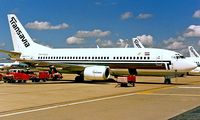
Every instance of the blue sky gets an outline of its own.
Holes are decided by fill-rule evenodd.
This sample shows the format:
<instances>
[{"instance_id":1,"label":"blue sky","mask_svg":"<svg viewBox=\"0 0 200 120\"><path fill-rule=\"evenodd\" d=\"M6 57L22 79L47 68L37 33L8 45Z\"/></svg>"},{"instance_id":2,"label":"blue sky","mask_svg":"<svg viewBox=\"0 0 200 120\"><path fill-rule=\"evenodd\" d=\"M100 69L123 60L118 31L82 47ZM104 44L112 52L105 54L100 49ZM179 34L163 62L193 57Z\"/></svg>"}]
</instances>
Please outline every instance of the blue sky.
<instances>
[{"instance_id":1,"label":"blue sky","mask_svg":"<svg viewBox=\"0 0 200 120\"><path fill-rule=\"evenodd\" d=\"M11 42L11 37L7 20L7 14L11 13L15 13L30 35L34 40L42 44L55 48L88 47L96 47L97 43L101 47L123 47L128 43L131 48L132 44L131 38L136 37L140 38L146 47L154 47L175 50L187 55L187 46L192 44L200 53L200 0L36 0L0 0L0 49L10 50L14 49Z\"/></svg>"}]
</instances>

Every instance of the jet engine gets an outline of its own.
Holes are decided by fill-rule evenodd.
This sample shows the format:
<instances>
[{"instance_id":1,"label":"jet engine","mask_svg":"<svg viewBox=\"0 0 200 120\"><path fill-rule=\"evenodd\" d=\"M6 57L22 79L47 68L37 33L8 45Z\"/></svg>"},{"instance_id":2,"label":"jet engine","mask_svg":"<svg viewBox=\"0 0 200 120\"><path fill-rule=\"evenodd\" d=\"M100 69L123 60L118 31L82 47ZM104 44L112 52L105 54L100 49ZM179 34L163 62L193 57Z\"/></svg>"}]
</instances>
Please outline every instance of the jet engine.
<instances>
[{"instance_id":1,"label":"jet engine","mask_svg":"<svg viewBox=\"0 0 200 120\"><path fill-rule=\"evenodd\" d=\"M110 68L107 66L93 66L89 67L86 67L84 71L84 79L87 80L105 80L109 77L110 73Z\"/></svg>"}]
</instances>

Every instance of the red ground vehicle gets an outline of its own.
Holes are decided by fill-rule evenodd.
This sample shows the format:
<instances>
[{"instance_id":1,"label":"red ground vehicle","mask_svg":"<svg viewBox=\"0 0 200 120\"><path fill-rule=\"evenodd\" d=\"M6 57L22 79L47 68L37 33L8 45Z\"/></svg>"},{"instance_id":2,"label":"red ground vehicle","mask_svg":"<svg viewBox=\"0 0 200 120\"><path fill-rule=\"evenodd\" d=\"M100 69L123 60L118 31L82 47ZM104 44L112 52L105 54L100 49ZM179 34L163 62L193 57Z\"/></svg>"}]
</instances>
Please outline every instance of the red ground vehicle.
<instances>
[{"instance_id":1,"label":"red ground vehicle","mask_svg":"<svg viewBox=\"0 0 200 120\"><path fill-rule=\"evenodd\" d=\"M6 82L11 83L19 82L18 83L24 82L24 83L32 77L27 73L27 70L19 69L11 69L3 76L3 80L6 84Z\"/></svg>"},{"instance_id":2,"label":"red ground vehicle","mask_svg":"<svg viewBox=\"0 0 200 120\"><path fill-rule=\"evenodd\" d=\"M50 71L52 72L46 71L39 71L38 75L36 74L32 71L25 69L11 69L4 75L3 76L3 80L6 84L6 82L10 83L14 83L18 82L19 83L24 82L24 83L28 80L32 80L32 82L40 82L40 80L43 80L45 82L48 80L59 80L63 78L61 74L58 72Z\"/></svg>"},{"instance_id":3,"label":"red ground vehicle","mask_svg":"<svg viewBox=\"0 0 200 120\"><path fill-rule=\"evenodd\" d=\"M49 66L49 71L39 71L38 79L34 82L39 82L41 80L45 81L44 82L51 79L51 80L55 81L53 80L61 80L63 78L62 74L58 72L54 66Z\"/></svg>"},{"instance_id":4,"label":"red ground vehicle","mask_svg":"<svg viewBox=\"0 0 200 120\"><path fill-rule=\"evenodd\" d=\"M39 71L39 75L38 75L37 79L31 81L35 82L39 82L41 80L45 81L44 82L51 79L52 80L59 80L63 78L63 77L60 73L56 72L57 73L51 73L51 74L47 71Z\"/></svg>"},{"instance_id":5,"label":"red ground vehicle","mask_svg":"<svg viewBox=\"0 0 200 120\"><path fill-rule=\"evenodd\" d=\"M0 74L0 81L3 80L3 76L4 75Z\"/></svg>"}]
</instances>

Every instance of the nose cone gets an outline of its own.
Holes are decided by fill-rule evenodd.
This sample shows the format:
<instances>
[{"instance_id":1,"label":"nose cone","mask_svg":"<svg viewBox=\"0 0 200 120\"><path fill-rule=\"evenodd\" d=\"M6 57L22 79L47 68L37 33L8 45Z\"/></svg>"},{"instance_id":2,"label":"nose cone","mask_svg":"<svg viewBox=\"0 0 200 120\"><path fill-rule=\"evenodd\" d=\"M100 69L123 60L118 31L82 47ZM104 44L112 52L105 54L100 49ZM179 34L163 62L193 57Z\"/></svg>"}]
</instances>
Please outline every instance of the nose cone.
<instances>
[{"instance_id":1,"label":"nose cone","mask_svg":"<svg viewBox=\"0 0 200 120\"><path fill-rule=\"evenodd\" d=\"M188 64L190 64L187 66L191 66L187 68L190 70L194 70L193 69L197 68L197 64L193 62L189 62Z\"/></svg>"},{"instance_id":2,"label":"nose cone","mask_svg":"<svg viewBox=\"0 0 200 120\"><path fill-rule=\"evenodd\" d=\"M196 68L197 66L197 64L191 61L185 60L186 59L181 59L183 60L180 60L174 64L174 69L181 71L185 71L188 72Z\"/></svg>"},{"instance_id":3,"label":"nose cone","mask_svg":"<svg viewBox=\"0 0 200 120\"><path fill-rule=\"evenodd\" d=\"M196 68L197 66L197 64L191 61L185 60L185 64L183 65L185 70L191 71L192 70Z\"/></svg>"}]
</instances>

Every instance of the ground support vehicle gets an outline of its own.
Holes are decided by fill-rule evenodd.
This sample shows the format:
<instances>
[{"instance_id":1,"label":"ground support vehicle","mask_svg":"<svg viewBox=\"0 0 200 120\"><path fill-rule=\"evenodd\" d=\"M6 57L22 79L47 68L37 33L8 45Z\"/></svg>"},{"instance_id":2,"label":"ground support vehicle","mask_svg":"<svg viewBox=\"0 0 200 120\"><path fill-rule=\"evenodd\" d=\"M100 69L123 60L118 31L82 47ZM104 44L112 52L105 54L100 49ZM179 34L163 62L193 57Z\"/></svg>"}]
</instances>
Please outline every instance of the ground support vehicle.
<instances>
[{"instance_id":1,"label":"ground support vehicle","mask_svg":"<svg viewBox=\"0 0 200 120\"><path fill-rule=\"evenodd\" d=\"M47 71L39 71L38 76L34 79L32 79L32 82L40 82L42 80L44 82L46 82L48 80L53 80L53 81L57 80L61 80L63 77L59 72L55 73L50 73Z\"/></svg>"},{"instance_id":2,"label":"ground support vehicle","mask_svg":"<svg viewBox=\"0 0 200 120\"><path fill-rule=\"evenodd\" d=\"M133 87L135 86L136 78L136 76L134 75L128 75L130 76L117 77L116 81L117 83L118 84L114 87L116 87L120 85L122 87L128 87L129 85Z\"/></svg>"},{"instance_id":3,"label":"ground support vehicle","mask_svg":"<svg viewBox=\"0 0 200 120\"><path fill-rule=\"evenodd\" d=\"M0 74L0 81L4 80L3 79L3 74Z\"/></svg>"},{"instance_id":4,"label":"ground support vehicle","mask_svg":"<svg viewBox=\"0 0 200 120\"><path fill-rule=\"evenodd\" d=\"M58 72L54 72L44 71L40 71L38 72L40 73L36 74L32 71L28 69L10 69L6 74L2 75L4 77L2 77L4 82L7 83L22 83L20 82L26 83L28 79L29 80L32 80L32 82L40 82L41 79L42 81L45 82L48 80L60 80L64 77ZM1 80L1 76L0 74L0 78Z\"/></svg>"},{"instance_id":5,"label":"ground support vehicle","mask_svg":"<svg viewBox=\"0 0 200 120\"><path fill-rule=\"evenodd\" d=\"M23 69L11 69L4 75L3 76L3 80L5 84L6 82L9 83L14 83L18 82L19 83L23 83L21 82L25 83L28 82L26 81L30 79L29 73L28 75Z\"/></svg>"}]
</instances>

